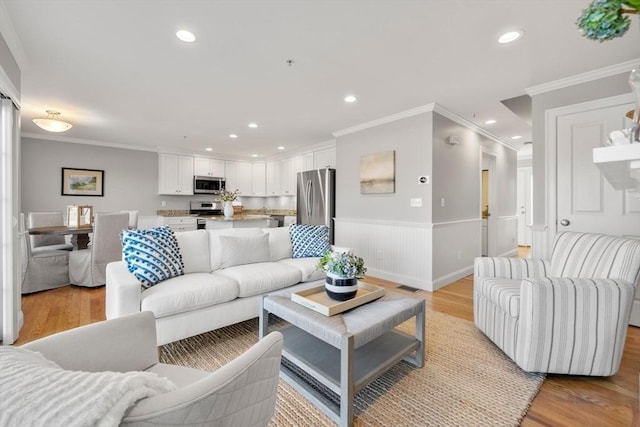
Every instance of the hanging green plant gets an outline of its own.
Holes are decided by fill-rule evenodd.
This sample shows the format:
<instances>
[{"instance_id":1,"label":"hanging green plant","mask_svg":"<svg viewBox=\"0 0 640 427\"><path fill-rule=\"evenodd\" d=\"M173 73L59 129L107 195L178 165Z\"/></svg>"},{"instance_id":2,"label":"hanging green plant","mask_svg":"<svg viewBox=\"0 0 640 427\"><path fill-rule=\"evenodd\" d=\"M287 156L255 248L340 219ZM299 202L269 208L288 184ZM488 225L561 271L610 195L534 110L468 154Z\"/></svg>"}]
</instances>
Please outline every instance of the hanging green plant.
<instances>
[{"instance_id":1,"label":"hanging green plant","mask_svg":"<svg viewBox=\"0 0 640 427\"><path fill-rule=\"evenodd\" d=\"M624 35L630 26L631 22L627 14L636 14L640 12L640 0L594 0L582 13L576 22L581 32L585 37L602 42L608 40ZM626 10L625 6L631 8Z\"/></svg>"}]
</instances>

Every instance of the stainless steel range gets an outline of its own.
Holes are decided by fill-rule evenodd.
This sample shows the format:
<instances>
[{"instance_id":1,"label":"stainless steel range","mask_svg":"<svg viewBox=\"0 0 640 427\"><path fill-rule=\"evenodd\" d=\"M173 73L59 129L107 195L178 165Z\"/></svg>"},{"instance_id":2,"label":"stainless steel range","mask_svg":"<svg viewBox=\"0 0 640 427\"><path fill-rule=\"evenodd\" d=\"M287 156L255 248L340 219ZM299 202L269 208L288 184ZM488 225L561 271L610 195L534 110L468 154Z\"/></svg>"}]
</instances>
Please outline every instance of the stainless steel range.
<instances>
[{"instance_id":1,"label":"stainless steel range","mask_svg":"<svg viewBox=\"0 0 640 427\"><path fill-rule=\"evenodd\" d=\"M189 213L193 215L202 216L206 216L223 215L223 208L221 202L207 201L191 201ZM206 218L197 218L197 229L206 229Z\"/></svg>"}]
</instances>

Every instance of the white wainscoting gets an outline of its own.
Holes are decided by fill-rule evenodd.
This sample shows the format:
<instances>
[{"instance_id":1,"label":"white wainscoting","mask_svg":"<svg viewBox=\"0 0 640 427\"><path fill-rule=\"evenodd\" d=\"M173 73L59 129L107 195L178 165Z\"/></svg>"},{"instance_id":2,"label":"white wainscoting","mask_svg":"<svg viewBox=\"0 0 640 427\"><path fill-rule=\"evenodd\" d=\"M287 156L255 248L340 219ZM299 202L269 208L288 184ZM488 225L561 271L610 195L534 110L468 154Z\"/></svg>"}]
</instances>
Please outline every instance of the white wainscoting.
<instances>
[{"instance_id":1,"label":"white wainscoting","mask_svg":"<svg viewBox=\"0 0 640 427\"><path fill-rule=\"evenodd\" d=\"M514 216L499 216L496 225L497 229L497 233L493 234L496 236L496 243L495 247L497 256L504 257L511 257L517 255L517 232L518 218L515 214Z\"/></svg>"},{"instance_id":2,"label":"white wainscoting","mask_svg":"<svg viewBox=\"0 0 640 427\"><path fill-rule=\"evenodd\" d=\"M438 223L433 223L433 269L432 290L438 289L446 285L469 275L473 273L473 263L475 258L481 255L481 248L482 218Z\"/></svg>"},{"instance_id":3,"label":"white wainscoting","mask_svg":"<svg viewBox=\"0 0 640 427\"><path fill-rule=\"evenodd\" d=\"M335 218L335 244L352 248L355 254L363 258L369 275L429 291L433 291L432 274L432 233L431 224L387 221L363 219Z\"/></svg>"},{"instance_id":4,"label":"white wainscoting","mask_svg":"<svg viewBox=\"0 0 640 427\"><path fill-rule=\"evenodd\" d=\"M530 254L530 258L539 259L548 259L548 233L547 226L543 225L531 225L532 235L532 244Z\"/></svg>"}]
</instances>

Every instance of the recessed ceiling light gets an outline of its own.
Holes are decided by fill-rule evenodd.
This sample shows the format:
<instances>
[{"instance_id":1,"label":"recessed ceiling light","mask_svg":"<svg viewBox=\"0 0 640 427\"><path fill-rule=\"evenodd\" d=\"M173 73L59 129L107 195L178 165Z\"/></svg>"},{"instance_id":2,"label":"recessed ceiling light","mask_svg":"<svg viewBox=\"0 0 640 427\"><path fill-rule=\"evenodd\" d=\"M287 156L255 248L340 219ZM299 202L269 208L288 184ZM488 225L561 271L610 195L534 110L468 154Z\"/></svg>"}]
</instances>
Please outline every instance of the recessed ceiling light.
<instances>
[{"instance_id":1,"label":"recessed ceiling light","mask_svg":"<svg viewBox=\"0 0 640 427\"><path fill-rule=\"evenodd\" d=\"M505 44L513 42L519 39L524 35L524 31L522 30L512 30L514 31L509 31L504 33L498 38L498 42L501 44Z\"/></svg>"},{"instance_id":2,"label":"recessed ceiling light","mask_svg":"<svg viewBox=\"0 0 640 427\"><path fill-rule=\"evenodd\" d=\"M283 150L286 148L283 146L278 146L278 148L277 146L278 150Z\"/></svg>"},{"instance_id":3,"label":"recessed ceiling light","mask_svg":"<svg viewBox=\"0 0 640 427\"><path fill-rule=\"evenodd\" d=\"M250 123L249 122L248 127L252 128L256 128L259 126L255 123Z\"/></svg>"},{"instance_id":4,"label":"recessed ceiling light","mask_svg":"<svg viewBox=\"0 0 640 427\"><path fill-rule=\"evenodd\" d=\"M229 134L229 138L238 138L238 135L236 134Z\"/></svg>"},{"instance_id":5,"label":"recessed ceiling light","mask_svg":"<svg viewBox=\"0 0 640 427\"><path fill-rule=\"evenodd\" d=\"M349 95L344 98L344 101L348 103L352 103L356 101L358 99L353 95Z\"/></svg>"},{"instance_id":6,"label":"recessed ceiling light","mask_svg":"<svg viewBox=\"0 0 640 427\"><path fill-rule=\"evenodd\" d=\"M488 119L490 120L486 120L485 123L485 124L489 125L491 124L495 124L496 122L496 120L492 119Z\"/></svg>"},{"instance_id":7,"label":"recessed ceiling light","mask_svg":"<svg viewBox=\"0 0 640 427\"><path fill-rule=\"evenodd\" d=\"M176 32L176 36L181 40L185 42L189 42L190 43L195 41L195 37L194 34L186 30L180 30Z\"/></svg>"},{"instance_id":8,"label":"recessed ceiling light","mask_svg":"<svg viewBox=\"0 0 640 427\"><path fill-rule=\"evenodd\" d=\"M254 158L258 157L258 154L253 154L250 156Z\"/></svg>"},{"instance_id":9,"label":"recessed ceiling light","mask_svg":"<svg viewBox=\"0 0 640 427\"><path fill-rule=\"evenodd\" d=\"M214 150L210 147L208 147L204 149L209 152Z\"/></svg>"},{"instance_id":10,"label":"recessed ceiling light","mask_svg":"<svg viewBox=\"0 0 640 427\"><path fill-rule=\"evenodd\" d=\"M514 135L516 136L512 136L511 139L516 140L520 139L523 137L519 135Z\"/></svg>"}]
</instances>

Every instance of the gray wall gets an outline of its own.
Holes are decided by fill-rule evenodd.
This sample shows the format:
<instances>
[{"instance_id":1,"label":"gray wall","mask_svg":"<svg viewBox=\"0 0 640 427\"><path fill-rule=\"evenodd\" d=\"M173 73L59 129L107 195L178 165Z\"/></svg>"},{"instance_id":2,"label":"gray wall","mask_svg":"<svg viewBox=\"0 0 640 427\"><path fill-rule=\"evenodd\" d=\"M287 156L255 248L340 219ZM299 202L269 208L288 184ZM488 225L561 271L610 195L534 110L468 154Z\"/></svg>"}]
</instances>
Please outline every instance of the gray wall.
<instances>
[{"instance_id":1,"label":"gray wall","mask_svg":"<svg viewBox=\"0 0 640 427\"><path fill-rule=\"evenodd\" d=\"M628 82L629 72L621 74L536 95L532 97L532 115L533 125L532 129L533 151L533 212L532 221L534 226L546 226L546 182L545 169L546 163L545 140L545 111L551 109L623 94L631 92Z\"/></svg>"},{"instance_id":2,"label":"gray wall","mask_svg":"<svg viewBox=\"0 0 640 427\"><path fill-rule=\"evenodd\" d=\"M0 65L9 78L11 82L18 92L20 94L21 82L21 75L20 70L3 37L0 34Z\"/></svg>"},{"instance_id":3,"label":"gray wall","mask_svg":"<svg viewBox=\"0 0 640 427\"><path fill-rule=\"evenodd\" d=\"M381 219L397 221L423 222L427 223L431 222L431 185L422 185L417 182L420 175L432 175L431 152L432 113L425 113L339 137L336 143L336 160L337 164L336 183L337 188L336 205L336 216L340 218ZM395 166L396 172L395 193L385 194L360 194L359 169L361 156L395 149ZM410 207L410 198L422 198L422 208Z\"/></svg>"},{"instance_id":4,"label":"gray wall","mask_svg":"<svg viewBox=\"0 0 640 427\"><path fill-rule=\"evenodd\" d=\"M194 196L159 196L157 192L158 160L157 153L35 139L22 138L22 212L56 210L66 211L66 206L74 204L86 204L94 206L94 212L129 210L138 210L140 215L155 215L158 209L188 209L188 203ZM95 169L104 170L104 197L78 196L61 196L61 167ZM167 207L161 207L161 201L167 201Z\"/></svg>"}]
</instances>

